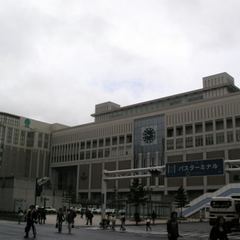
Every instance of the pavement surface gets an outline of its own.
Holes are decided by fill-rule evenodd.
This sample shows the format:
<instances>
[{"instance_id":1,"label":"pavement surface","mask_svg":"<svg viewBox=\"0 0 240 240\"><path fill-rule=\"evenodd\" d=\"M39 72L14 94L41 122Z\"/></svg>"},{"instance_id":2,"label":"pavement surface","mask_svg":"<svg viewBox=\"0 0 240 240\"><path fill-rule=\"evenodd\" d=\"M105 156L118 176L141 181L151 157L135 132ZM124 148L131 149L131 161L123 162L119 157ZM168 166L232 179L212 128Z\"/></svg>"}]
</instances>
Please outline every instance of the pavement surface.
<instances>
[{"instance_id":1,"label":"pavement surface","mask_svg":"<svg viewBox=\"0 0 240 240\"><path fill-rule=\"evenodd\" d=\"M99 223L101 220L101 215L96 215L94 216L92 225L86 225L86 218L81 218L79 214L75 219L75 226L70 235L68 232L67 223L63 223L63 230L60 234L55 227L56 219L56 215L47 215L46 224L36 224L37 234L37 239L49 240L56 239L61 240L65 239L78 240L84 239L99 240L111 238L115 240L122 240L123 237L129 240L135 240L153 238L164 240L168 240L167 236L166 225L167 219L157 219L154 225L151 224L152 231L146 231L145 221L140 222L138 226L136 226L135 222L128 219L126 221L126 230L124 231L120 230L120 220L117 219L115 232L110 228L104 230L99 228ZM209 238L209 234L211 227L207 221L189 220L179 222L179 231L182 238L179 238L179 240L200 240L205 240ZM12 240L23 239L25 225L27 224L24 221L19 225L16 221L0 220L0 240ZM240 240L240 233L234 233L228 234L229 240ZM34 239L30 230L30 238Z\"/></svg>"},{"instance_id":2,"label":"pavement surface","mask_svg":"<svg viewBox=\"0 0 240 240\"><path fill-rule=\"evenodd\" d=\"M211 228L207 220L200 221L199 219L190 219L184 220L179 221L179 230L180 234L184 239L191 238L195 238L195 240L203 240L209 239L209 235ZM167 239L167 232L166 227L167 219L156 219L154 225L153 225L151 221L151 225L152 231L146 231L146 224L145 220L140 222L137 226L134 220L126 219L125 225L127 230L125 232L137 234L146 234L149 236L160 236ZM84 215L82 219L79 214L75 219L75 223L74 224L76 228L83 229L93 230L97 231L98 230L102 231L99 226L99 224L101 221L101 215L95 215L92 221L92 225L86 225L86 220ZM47 218L46 223L51 225L55 225L56 221L56 215L48 215ZM240 232L230 233L228 235L229 239L236 239L240 240ZM115 232L124 232L120 228L120 220L117 218L116 223ZM112 232L111 228L104 230Z\"/></svg>"},{"instance_id":3,"label":"pavement surface","mask_svg":"<svg viewBox=\"0 0 240 240\"><path fill-rule=\"evenodd\" d=\"M92 220L92 225L86 225L86 219L84 215L82 219L79 214L78 214L74 221L75 221L75 226L90 226L99 227L99 223L101 222L101 215L99 214L95 214ZM56 222L56 215L54 214L50 214L52 215L47 215L47 218L46 223L49 224L55 224ZM155 225L160 225L158 224L166 225L167 221L167 219L156 219L155 221ZM125 225L128 226L136 226L136 225L135 221L127 219L126 220ZM181 222L199 222L199 219L189 219L191 220L183 221ZM143 221L142 221L137 225L141 226L145 226L146 223L144 219ZM116 224L116 225L120 225L120 219L117 219ZM152 222L151 223L152 225Z\"/></svg>"}]
</instances>

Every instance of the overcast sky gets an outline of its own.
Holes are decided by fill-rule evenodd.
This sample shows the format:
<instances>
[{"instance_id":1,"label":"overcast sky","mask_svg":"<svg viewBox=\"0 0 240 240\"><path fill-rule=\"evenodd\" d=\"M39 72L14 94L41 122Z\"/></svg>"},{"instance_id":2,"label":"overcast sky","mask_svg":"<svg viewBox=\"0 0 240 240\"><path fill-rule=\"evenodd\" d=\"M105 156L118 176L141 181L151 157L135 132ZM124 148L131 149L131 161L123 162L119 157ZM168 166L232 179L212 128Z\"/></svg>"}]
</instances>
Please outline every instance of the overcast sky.
<instances>
[{"instance_id":1,"label":"overcast sky","mask_svg":"<svg viewBox=\"0 0 240 240\"><path fill-rule=\"evenodd\" d=\"M88 123L94 120L90 115L94 113L96 104L111 101L124 106L202 88L202 78L217 73L226 72L235 78L235 84L240 88L240 0L39 0L0 0L0 73L1 89L0 112L5 112L51 123L57 122L72 126Z\"/></svg>"}]
</instances>

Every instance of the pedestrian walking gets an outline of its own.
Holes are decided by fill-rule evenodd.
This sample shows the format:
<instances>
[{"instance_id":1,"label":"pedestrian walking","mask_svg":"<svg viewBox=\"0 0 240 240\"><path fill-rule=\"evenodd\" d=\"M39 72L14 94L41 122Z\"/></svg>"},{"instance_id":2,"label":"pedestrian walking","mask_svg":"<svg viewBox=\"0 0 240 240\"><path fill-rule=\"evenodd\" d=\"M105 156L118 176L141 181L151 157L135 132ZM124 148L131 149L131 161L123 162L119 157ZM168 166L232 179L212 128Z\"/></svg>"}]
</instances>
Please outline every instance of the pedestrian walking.
<instances>
[{"instance_id":1,"label":"pedestrian walking","mask_svg":"<svg viewBox=\"0 0 240 240\"><path fill-rule=\"evenodd\" d=\"M120 230L127 230L125 228L125 224L126 218L124 214L122 214L120 219L121 221Z\"/></svg>"},{"instance_id":2,"label":"pedestrian walking","mask_svg":"<svg viewBox=\"0 0 240 240\"><path fill-rule=\"evenodd\" d=\"M227 233L227 229L226 227L224 218L222 216L218 216L216 222L215 226L213 226L210 232L210 235L209 240L228 240Z\"/></svg>"},{"instance_id":3,"label":"pedestrian walking","mask_svg":"<svg viewBox=\"0 0 240 240\"><path fill-rule=\"evenodd\" d=\"M66 220L68 224L68 229L70 235L72 228L74 228L74 218L76 217L76 213L72 210L68 209L68 214L67 212Z\"/></svg>"},{"instance_id":4,"label":"pedestrian walking","mask_svg":"<svg viewBox=\"0 0 240 240\"><path fill-rule=\"evenodd\" d=\"M154 210L153 209L151 216L153 224L155 224L155 220L157 216Z\"/></svg>"},{"instance_id":5,"label":"pedestrian walking","mask_svg":"<svg viewBox=\"0 0 240 240\"><path fill-rule=\"evenodd\" d=\"M140 215L138 211L137 210L134 214L134 218L136 223L137 226L140 221Z\"/></svg>"},{"instance_id":6,"label":"pedestrian walking","mask_svg":"<svg viewBox=\"0 0 240 240\"><path fill-rule=\"evenodd\" d=\"M25 216L26 218L27 224L25 228L25 230L26 236L25 234L24 238L28 238L29 236L29 232L31 228L32 228L34 239L36 236L36 228L34 224L37 220L37 214L35 208L35 206L33 205L31 205L29 210L27 212Z\"/></svg>"},{"instance_id":7,"label":"pedestrian walking","mask_svg":"<svg viewBox=\"0 0 240 240\"><path fill-rule=\"evenodd\" d=\"M62 229L62 224L65 220L64 214L61 207L60 209L59 207L58 213L57 211L56 226L58 228L58 232L61 233Z\"/></svg>"},{"instance_id":8,"label":"pedestrian walking","mask_svg":"<svg viewBox=\"0 0 240 240\"><path fill-rule=\"evenodd\" d=\"M179 234L178 225L177 216L177 212L173 211L171 214L171 218L167 221L167 225L168 239L171 240L178 240L176 239L180 236Z\"/></svg>"},{"instance_id":9,"label":"pedestrian walking","mask_svg":"<svg viewBox=\"0 0 240 240\"><path fill-rule=\"evenodd\" d=\"M46 211L44 207L43 208L39 208L40 212L40 224L45 224L46 218Z\"/></svg>"},{"instance_id":10,"label":"pedestrian walking","mask_svg":"<svg viewBox=\"0 0 240 240\"><path fill-rule=\"evenodd\" d=\"M18 220L18 224L20 224L22 219L24 215L23 211L20 206L17 213Z\"/></svg>"},{"instance_id":11,"label":"pedestrian walking","mask_svg":"<svg viewBox=\"0 0 240 240\"><path fill-rule=\"evenodd\" d=\"M87 226L89 222L90 225L92 225L92 221L93 217L94 217L92 212L89 210L86 212L86 217L87 221L86 224Z\"/></svg>"},{"instance_id":12,"label":"pedestrian walking","mask_svg":"<svg viewBox=\"0 0 240 240\"><path fill-rule=\"evenodd\" d=\"M114 215L112 215L111 220L111 227L113 231L115 231L115 227L116 219Z\"/></svg>"},{"instance_id":13,"label":"pedestrian walking","mask_svg":"<svg viewBox=\"0 0 240 240\"><path fill-rule=\"evenodd\" d=\"M146 231L148 231L148 229L152 230L150 224L151 220L150 222L150 214L148 214L148 216L146 220Z\"/></svg>"}]
</instances>

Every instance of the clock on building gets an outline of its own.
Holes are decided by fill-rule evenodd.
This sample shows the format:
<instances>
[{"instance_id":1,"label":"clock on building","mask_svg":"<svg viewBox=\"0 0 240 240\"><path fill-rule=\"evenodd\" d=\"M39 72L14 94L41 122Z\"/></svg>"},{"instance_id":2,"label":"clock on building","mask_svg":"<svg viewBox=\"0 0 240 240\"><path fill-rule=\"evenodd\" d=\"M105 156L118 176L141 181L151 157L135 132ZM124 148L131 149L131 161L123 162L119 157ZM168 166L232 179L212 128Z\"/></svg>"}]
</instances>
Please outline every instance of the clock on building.
<instances>
[{"instance_id":1,"label":"clock on building","mask_svg":"<svg viewBox=\"0 0 240 240\"><path fill-rule=\"evenodd\" d=\"M143 131L142 138L145 143L152 143L154 140L156 136L155 130L153 128L149 127L147 128Z\"/></svg>"}]
</instances>

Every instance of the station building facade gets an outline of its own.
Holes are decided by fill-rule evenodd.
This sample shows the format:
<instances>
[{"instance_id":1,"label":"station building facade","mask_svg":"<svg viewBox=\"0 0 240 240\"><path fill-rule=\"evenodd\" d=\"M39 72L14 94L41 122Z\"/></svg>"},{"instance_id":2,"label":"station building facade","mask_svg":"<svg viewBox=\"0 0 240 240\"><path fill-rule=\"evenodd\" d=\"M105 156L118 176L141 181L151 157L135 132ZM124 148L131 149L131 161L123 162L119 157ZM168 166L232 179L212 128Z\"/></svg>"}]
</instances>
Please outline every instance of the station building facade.
<instances>
[{"instance_id":1,"label":"station building facade","mask_svg":"<svg viewBox=\"0 0 240 240\"><path fill-rule=\"evenodd\" d=\"M35 195L36 179L42 178L49 175L50 169L51 133L56 130L67 127L67 126L59 124L49 124L24 117L2 112L0 112L0 197L0 210L9 211L17 211L19 206L24 210L35 202Z\"/></svg>"},{"instance_id":2,"label":"station building facade","mask_svg":"<svg viewBox=\"0 0 240 240\"><path fill-rule=\"evenodd\" d=\"M164 165L168 163L219 158L228 159L240 159L240 90L234 83L234 78L225 72L202 78L203 88L188 92L123 107L113 102L108 102L96 105L94 115L94 122L87 124L52 131L50 154L50 178L57 190L64 190L70 185L76 189L78 199L100 202L102 174L103 170L116 170L140 168ZM230 183L238 183L240 172L235 172L217 176L190 177L178 178L167 178L161 175L141 180L143 184L150 193L153 201L164 201L164 197L173 196L181 185L187 190L190 200L195 198L206 192L212 192ZM111 180L107 184L109 200L117 196L113 189L117 190L118 198L124 199L131 183L130 179Z\"/></svg>"},{"instance_id":3,"label":"station building facade","mask_svg":"<svg viewBox=\"0 0 240 240\"><path fill-rule=\"evenodd\" d=\"M56 123L50 124L11 114L0 112L0 195L5 197L0 199L0 206L8 206L7 209L16 209L16 202L30 198L26 205L34 203L34 179L48 176L51 180L51 188L49 204L55 207L61 207L62 197L59 193L58 202L54 200L57 191L65 190L71 185L76 192L79 200L91 203L101 203L102 173L104 169L111 171L117 170L141 168L153 166L162 166L168 163L213 159L220 158L232 160L240 158L240 90L234 83L233 77L226 73L222 73L202 78L203 87L196 90L123 107L113 102L102 103L95 106L94 122L72 127ZM141 180L153 202L165 202L172 198L181 185L186 189L191 200L207 192L212 192L230 183L240 183L240 172L235 171L218 176L167 178L163 175L155 176ZM117 198L120 202L126 198L131 183L130 179L111 180L107 184L107 199L111 201ZM31 194L25 193L23 189L30 189Z\"/></svg>"}]
</instances>

